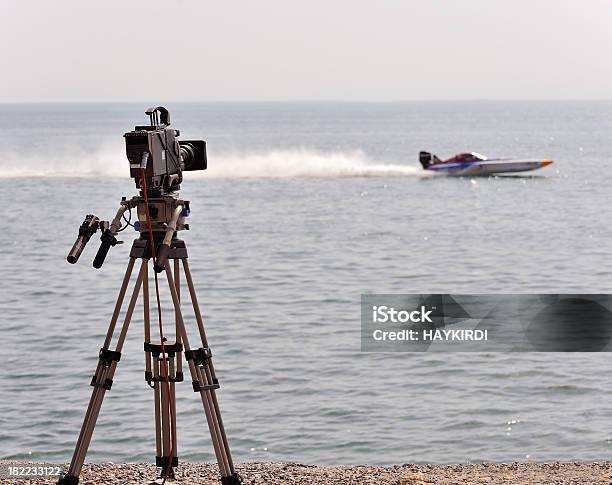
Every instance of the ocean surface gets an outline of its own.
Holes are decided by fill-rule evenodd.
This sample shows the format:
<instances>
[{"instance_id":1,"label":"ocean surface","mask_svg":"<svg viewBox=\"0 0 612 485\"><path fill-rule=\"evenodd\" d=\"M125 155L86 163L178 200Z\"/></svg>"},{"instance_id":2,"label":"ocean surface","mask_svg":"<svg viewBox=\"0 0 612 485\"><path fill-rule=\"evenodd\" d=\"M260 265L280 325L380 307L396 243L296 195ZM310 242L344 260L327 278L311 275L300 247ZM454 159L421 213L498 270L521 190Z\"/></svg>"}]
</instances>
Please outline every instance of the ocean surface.
<instances>
[{"instance_id":1,"label":"ocean surface","mask_svg":"<svg viewBox=\"0 0 612 485\"><path fill-rule=\"evenodd\" d=\"M181 196L191 201L190 231L183 233L221 384L219 398L235 461L285 460L321 464L581 460L612 458L612 355L601 353L384 353L360 353L360 294L365 293L611 293L612 102L480 102L334 103L260 103L169 104L172 121L183 139L202 138L208 142L209 170L185 175ZM121 232L126 243L112 249L102 270L90 267L99 241L93 239L76 266L64 260L86 213L112 219L121 197L135 195L121 134L145 122L144 104L0 105L0 205L2 209L0 319L2 362L0 369L0 459L27 459L64 462L70 459L91 391L90 383L127 260L134 231ZM92 461L150 461L154 459L153 394L144 381L142 310L137 307L112 390L107 394L87 458ZM495 156L553 158L556 164L525 176L488 178L423 177L416 158L420 149L445 157L464 150ZM178 386L178 453L180 460L214 461L201 402L188 382ZM172 315L164 292L164 316L169 328ZM195 323L188 312L187 324L195 343Z\"/></svg>"}]
</instances>

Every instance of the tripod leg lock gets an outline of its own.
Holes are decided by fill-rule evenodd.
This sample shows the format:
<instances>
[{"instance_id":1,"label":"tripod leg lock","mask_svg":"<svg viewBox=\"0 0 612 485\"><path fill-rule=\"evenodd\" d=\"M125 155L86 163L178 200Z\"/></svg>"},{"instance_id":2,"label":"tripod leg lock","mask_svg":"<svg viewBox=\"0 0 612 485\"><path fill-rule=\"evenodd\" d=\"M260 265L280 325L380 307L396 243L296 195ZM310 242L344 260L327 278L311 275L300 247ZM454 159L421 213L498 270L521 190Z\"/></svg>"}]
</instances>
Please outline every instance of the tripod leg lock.
<instances>
[{"instance_id":1,"label":"tripod leg lock","mask_svg":"<svg viewBox=\"0 0 612 485\"><path fill-rule=\"evenodd\" d=\"M187 361L192 360L196 366L202 366L207 365L209 361L212 357L212 353L210 348L206 347L207 348L200 348L193 350L185 351L185 357Z\"/></svg>"},{"instance_id":2,"label":"tripod leg lock","mask_svg":"<svg viewBox=\"0 0 612 485\"><path fill-rule=\"evenodd\" d=\"M242 485L243 483L242 478L237 473L233 473L232 475L226 477L222 477L221 480L221 484L224 485Z\"/></svg>"},{"instance_id":3,"label":"tripod leg lock","mask_svg":"<svg viewBox=\"0 0 612 485\"><path fill-rule=\"evenodd\" d=\"M192 381L192 385L194 390L194 392L206 391L208 390L219 389L220 387L218 380L215 377L213 380L213 384L209 385L202 385L197 381Z\"/></svg>"},{"instance_id":4,"label":"tripod leg lock","mask_svg":"<svg viewBox=\"0 0 612 485\"><path fill-rule=\"evenodd\" d=\"M104 382L98 383L97 380L97 375L93 375L92 378L90 385L94 387L102 388L106 390L110 390L112 386L113 382L113 379L111 379L107 378Z\"/></svg>"},{"instance_id":5,"label":"tripod leg lock","mask_svg":"<svg viewBox=\"0 0 612 485\"><path fill-rule=\"evenodd\" d=\"M116 351L112 351L108 349L102 348L99 353L99 357L100 361L105 366L109 368L113 361L119 362L121 357L121 352Z\"/></svg>"},{"instance_id":6,"label":"tripod leg lock","mask_svg":"<svg viewBox=\"0 0 612 485\"><path fill-rule=\"evenodd\" d=\"M149 385L153 382L165 382L166 378L163 376L154 377L152 371L145 371L145 380ZM177 371L174 376L168 376L168 382L183 382L184 379L184 375L182 371Z\"/></svg>"}]
</instances>

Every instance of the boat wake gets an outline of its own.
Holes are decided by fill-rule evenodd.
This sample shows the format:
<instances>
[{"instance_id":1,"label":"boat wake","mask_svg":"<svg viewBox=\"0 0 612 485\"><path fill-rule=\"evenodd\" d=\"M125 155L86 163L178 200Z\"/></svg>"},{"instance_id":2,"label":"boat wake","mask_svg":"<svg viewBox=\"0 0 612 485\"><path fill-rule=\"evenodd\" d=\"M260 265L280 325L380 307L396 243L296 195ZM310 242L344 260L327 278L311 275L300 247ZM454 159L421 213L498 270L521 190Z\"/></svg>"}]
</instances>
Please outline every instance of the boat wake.
<instances>
[{"instance_id":1,"label":"boat wake","mask_svg":"<svg viewBox=\"0 0 612 485\"><path fill-rule=\"evenodd\" d=\"M371 161L362 151L344 152L326 152L307 149L288 149L286 150L273 150L256 153L229 153L221 154L209 153L209 168L204 172L192 173L189 177L224 178L289 178L312 177L429 177L433 175L416 166L396 164L382 164ZM77 151L66 157L54 155L26 156L15 154L0 154L0 178L31 177L125 177L129 175L128 162L123 151L113 150L101 149L93 153Z\"/></svg>"},{"instance_id":2,"label":"boat wake","mask_svg":"<svg viewBox=\"0 0 612 485\"><path fill-rule=\"evenodd\" d=\"M301 149L292 150L276 150L257 154L235 155L225 155L218 158L217 163L210 165L207 175L213 177L235 178L252 177L284 178L305 177L414 177L422 176L422 170L415 166L404 165L380 164L370 161L361 151L349 152L323 152Z\"/></svg>"}]
</instances>

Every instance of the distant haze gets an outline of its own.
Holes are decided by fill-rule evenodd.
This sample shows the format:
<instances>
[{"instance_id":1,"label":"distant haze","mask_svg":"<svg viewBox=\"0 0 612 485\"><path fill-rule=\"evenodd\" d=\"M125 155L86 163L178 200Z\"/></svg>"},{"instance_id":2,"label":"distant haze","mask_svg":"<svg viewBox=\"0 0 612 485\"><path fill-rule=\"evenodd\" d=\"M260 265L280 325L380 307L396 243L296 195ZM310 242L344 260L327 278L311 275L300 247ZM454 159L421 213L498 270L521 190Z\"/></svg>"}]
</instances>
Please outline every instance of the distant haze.
<instances>
[{"instance_id":1,"label":"distant haze","mask_svg":"<svg viewBox=\"0 0 612 485\"><path fill-rule=\"evenodd\" d=\"M612 99L612 2L608 0L463 0L389 0L377 2L338 0L296 2L284 0L233 1L147 0L88 2L73 0L60 1L4 0L0 17L0 101L289 100L383 100L481 99Z\"/></svg>"}]
</instances>

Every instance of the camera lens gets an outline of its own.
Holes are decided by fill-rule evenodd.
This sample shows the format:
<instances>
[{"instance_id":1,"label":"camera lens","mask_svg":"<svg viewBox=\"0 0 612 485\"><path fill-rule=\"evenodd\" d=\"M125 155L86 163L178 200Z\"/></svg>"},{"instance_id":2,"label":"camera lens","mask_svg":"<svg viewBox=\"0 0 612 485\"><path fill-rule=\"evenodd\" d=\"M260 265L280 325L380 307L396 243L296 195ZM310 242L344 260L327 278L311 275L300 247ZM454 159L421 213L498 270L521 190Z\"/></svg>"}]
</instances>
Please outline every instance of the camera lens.
<instances>
[{"instance_id":1,"label":"camera lens","mask_svg":"<svg viewBox=\"0 0 612 485\"><path fill-rule=\"evenodd\" d=\"M182 170L187 171L205 170L207 168L206 145L205 141L201 140L182 140L179 141L181 156Z\"/></svg>"},{"instance_id":2,"label":"camera lens","mask_svg":"<svg viewBox=\"0 0 612 485\"><path fill-rule=\"evenodd\" d=\"M180 147L181 153L181 158L183 162L185 168L184 169L188 171L193 163L195 159L195 150L192 144L188 143L182 143Z\"/></svg>"}]
</instances>

